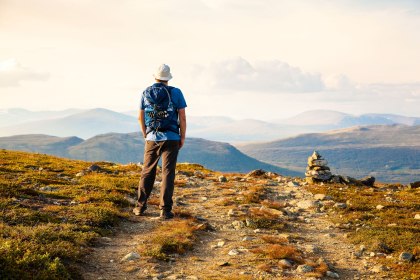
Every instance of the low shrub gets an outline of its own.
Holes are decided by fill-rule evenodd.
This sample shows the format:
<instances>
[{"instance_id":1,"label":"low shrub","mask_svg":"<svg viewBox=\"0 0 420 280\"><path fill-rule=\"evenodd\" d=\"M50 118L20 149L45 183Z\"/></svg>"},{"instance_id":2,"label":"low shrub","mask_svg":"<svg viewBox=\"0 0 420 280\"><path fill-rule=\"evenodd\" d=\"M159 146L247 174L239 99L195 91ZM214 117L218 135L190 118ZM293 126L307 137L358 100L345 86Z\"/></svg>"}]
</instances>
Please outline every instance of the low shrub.
<instances>
[{"instance_id":1,"label":"low shrub","mask_svg":"<svg viewBox=\"0 0 420 280\"><path fill-rule=\"evenodd\" d=\"M299 263L302 262L302 257L300 252L294 246L286 245L272 244L268 244L270 245L264 245L250 250L250 252L254 253L269 259L289 259Z\"/></svg>"},{"instance_id":2,"label":"low shrub","mask_svg":"<svg viewBox=\"0 0 420 280\"><path fill-rule=\"evenodd\" d=\"M197 238L196 233L200 228L191 220L175 220L166 222L155 230L149 235L153 237L144 245L140 246L139 250L145 255L162 260L167 260L171 254L182 254L193 247L194 242Z\"/></svg>"}]
</instances>

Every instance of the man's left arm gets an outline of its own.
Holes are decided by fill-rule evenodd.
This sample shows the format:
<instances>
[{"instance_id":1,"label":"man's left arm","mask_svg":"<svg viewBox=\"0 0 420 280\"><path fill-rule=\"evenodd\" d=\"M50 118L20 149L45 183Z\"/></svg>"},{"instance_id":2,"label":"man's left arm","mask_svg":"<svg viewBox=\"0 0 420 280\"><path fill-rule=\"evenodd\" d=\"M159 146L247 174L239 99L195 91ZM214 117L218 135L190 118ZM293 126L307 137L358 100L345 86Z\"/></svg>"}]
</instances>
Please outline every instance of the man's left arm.
<instances>
[{"instance_id":1,"label":"man's left arm","mask_svg":"<svg viewBox=\"0 0 420 280\"><path fill-rule=\"evenodd\" d=\"M185 108L183 108L178 110L179 117L180 135L181 137L180 141L179 148L180 150L183 146L185 141L186 133L186 117Z\"/></svg>"}]
</instances>

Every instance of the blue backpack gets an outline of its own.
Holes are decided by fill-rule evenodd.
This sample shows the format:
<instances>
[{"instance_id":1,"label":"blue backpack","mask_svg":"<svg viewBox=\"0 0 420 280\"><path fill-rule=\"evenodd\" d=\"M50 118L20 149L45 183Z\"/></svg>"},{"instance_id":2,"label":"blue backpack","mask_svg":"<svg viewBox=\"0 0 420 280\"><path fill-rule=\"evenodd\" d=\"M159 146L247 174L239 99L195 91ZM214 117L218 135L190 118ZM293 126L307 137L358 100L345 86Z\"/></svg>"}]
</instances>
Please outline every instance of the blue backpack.
<instances>
[{"instance_id":1,"label":"blue backpack","mask_svg":"<svg viewBox=\"0 0 420 280\"><path fill-rule=\"evenodd\" d=\"M171 91L173 88L160 83L161 84L156 84L146 89L144 93L145 103L145 118L146 132L147 134L153 131L156 132L161 132L172 131L179 134L179 126L177 118L177 111L172 102Z\"/></svg>"}]
</instances>

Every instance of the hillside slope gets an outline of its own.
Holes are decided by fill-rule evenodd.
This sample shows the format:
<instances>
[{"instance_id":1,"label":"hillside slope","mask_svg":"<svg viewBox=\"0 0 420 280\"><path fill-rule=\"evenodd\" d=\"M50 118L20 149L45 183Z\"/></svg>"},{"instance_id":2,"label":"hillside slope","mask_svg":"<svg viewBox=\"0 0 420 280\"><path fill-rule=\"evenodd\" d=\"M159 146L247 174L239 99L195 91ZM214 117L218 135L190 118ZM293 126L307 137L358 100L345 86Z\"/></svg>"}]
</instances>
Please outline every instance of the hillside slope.
<instances>
[{"instance_id":1,"label":"hillside slope","mask_svg":"<svg viewBox=\"0 0 420 280\"><path fill-rule=\"evenodd\" d=\"M299 178L291 178L265 172L247 174L214 172L196 164L181 164L177 166L174 195L174 218L170 220L159 220L159 187L155 186L151 192L147 211L140 217L132 213L142 166L135 164L122 165L109 162L95 162L95 168L88 162L64 159L46 155L0 150L0 279L83 279L87 280L142 279L291 279L417 279L420 263L420 238L418 212L420 205L420 187L413 184L410 188L400 185L376 184L372 187L359 187L340 184L310 185ZM158 171L156 184L163 179Z\"/></svg>"},{"instance_id":2,"label":"hillside slope","mask_svg":"<svg viewBox=\"0 0 420 280\"><path fill-rule=\"evenodd\" d=\"M84 141L77 137L62 138L44 135L21 135L9 137L0 137L0 148L6 149L45 153L74 159L78 159L90 161L109 161L122 163L137 162L143 162L144 140L136 133L121 134L119 133L108 133L93 137ZM254 169L263 169L289 176L301 176L301 173L258 161L250 156L245 155L230 144L218 142L197 138L187 138L185 144L179 155L178 162L189 162L201 164L207 166L211 169L226 172L248 172Z\"/></svg>"},{"instance_id":3,"label":"hillside slope","mask_svg":"<svg viewBox=\"0 0 420 280\"><path fill-rule=\"evenodd\" d=\"M279 166L303 172L307 165L306 159L314 150L318 150L329 162L333 172L356 177L372 175L383 181L394 182L398 181L405 182L420 180L420 126L390 125L392 126L379 126L357 127L323 133L304 134L299 136L277 141L238 146L238 149L254 158Z\"/></svg>"},{"instance_id":4,"label":"hillside slope","mask_svg":"<svg viewBox=\"0 0 420 280\"><path fill-rule=\"evenodd\" d=\"M22 151L43 153L55 155L63 157L68 157L68 149L73 146L77 145L83 142L84 140L80 138L76 137L60 137L38 134L31 134L29 135L24 135L5 137L0 137L0 148L10 150L18 150Z\"/></svg>"}]
</instances>

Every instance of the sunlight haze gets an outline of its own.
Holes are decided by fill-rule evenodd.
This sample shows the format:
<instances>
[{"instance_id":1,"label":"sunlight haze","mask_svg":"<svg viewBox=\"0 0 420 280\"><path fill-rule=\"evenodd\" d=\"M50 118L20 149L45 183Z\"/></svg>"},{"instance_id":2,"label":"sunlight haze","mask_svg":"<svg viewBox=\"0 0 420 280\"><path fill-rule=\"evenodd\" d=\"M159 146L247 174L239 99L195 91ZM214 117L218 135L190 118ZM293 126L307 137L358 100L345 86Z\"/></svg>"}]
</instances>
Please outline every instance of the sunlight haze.
<instances>
[{"instance_id":1,"label":"sunlight haze","mask_svg":"<svg viewBox=\"0 0 420 280\"><path fill-rule=\"evenodd\" d=\"M230 0L154 0L119 0L66 1L62 0L0 0L0 108L18 107L33 110L59 110L69 108L106 108L118 111L138 110L140 92L153 82L152 74L160 63L170 64L174 78L170 83L183 91L188 105L187 114L198 116L212 115L266 120L290 117L307 110L326 109L354 114L373 113L386 113L420 117L420 5L420 1L302 0L265 1L249 0L236 1Z\"/></svg>"}]
</instances>

